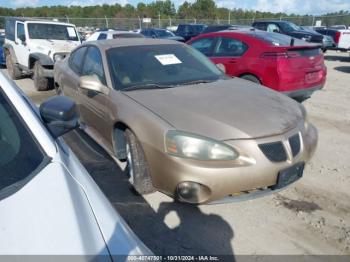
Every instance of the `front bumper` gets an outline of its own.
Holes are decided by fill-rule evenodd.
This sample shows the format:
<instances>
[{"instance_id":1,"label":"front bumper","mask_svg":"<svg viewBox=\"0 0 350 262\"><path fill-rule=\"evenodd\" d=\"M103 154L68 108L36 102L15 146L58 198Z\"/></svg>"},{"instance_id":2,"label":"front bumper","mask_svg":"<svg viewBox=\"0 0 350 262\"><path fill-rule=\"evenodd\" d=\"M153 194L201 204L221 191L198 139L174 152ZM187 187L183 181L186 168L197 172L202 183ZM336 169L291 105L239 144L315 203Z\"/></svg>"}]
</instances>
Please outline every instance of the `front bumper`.
<instances>
[{"instance_id":1,"label":"front bumper","mask_svg":"<svg viewBox=\"0 0 350 262\"><path fill-rule=\"evenodd\" d=\"M216 203L248 199L276 192L271 189L277 182L278 175L280 171L302 162L306 163L312 156L316 148L318 136L316 128L309 123L307 128L301 127L291 130L281 135L266 138L243 140L235 140L225 141L225 143L232 146L240 153L240 157L233 161L201 161L174 157L158 151L149 155L147 151L155 149L145 147L145 149L148 161L154 186L160 191L173 197L177 197L177 193L178 185L183 182L194 182L204 186L207 189L198 196L195 202L191 200L191 203ZM287 141L289 137L298 133L300 134L301 142L301 147L298 154L282 162L271 162L257 146L260 144L278 141Z\"/></svg>"}]
</instances>

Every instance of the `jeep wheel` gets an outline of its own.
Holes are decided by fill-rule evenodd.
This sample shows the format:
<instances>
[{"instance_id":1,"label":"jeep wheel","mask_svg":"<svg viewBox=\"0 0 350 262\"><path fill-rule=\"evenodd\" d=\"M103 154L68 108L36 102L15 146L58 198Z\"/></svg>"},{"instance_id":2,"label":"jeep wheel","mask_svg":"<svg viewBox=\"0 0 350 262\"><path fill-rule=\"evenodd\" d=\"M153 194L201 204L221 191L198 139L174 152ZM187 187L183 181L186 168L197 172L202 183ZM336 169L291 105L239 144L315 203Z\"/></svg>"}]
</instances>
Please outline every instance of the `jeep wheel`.
<instances>
[{"instance_id":1,"label":"jeep wheel","mask_svg":"<svg viewBox=\"0 0 350 262\"><path fill-rule=\"evenodd\" d=\"M49 89L49 83L50 85L49 79L43 76L43 68L39 61L36 61L34 65L33 71L34 71L33 75L34 85L37 91L45 91Z\"/></svg>"},{"instance_id":2,"label":"jeep wheel","mask_svg":"<svg viewBox=\"0 0 350 262\"><path fill-rule=\"evenodd\" d=\"M6 65L8 73L11 78L15 80L21 78L22 76L22 72L18 67L18 66L13 63L12 57L10 53L9 52L6 56Z\"/></svg>"},{"instance_id":3,"label":"jeep wheel","mask_svg":"<svg viewBox=\"0 0 350 262\"><path fill-rule=\"evenodd\" d=\"M130 177L129 181L136 191L140 194L146 194L150 193L155 192L150 176L147 162L141 145L134 134L128 128L125 132L127 140L126 148L127 158L127 165L129 172Z\"/></svg>"}]
</instances>

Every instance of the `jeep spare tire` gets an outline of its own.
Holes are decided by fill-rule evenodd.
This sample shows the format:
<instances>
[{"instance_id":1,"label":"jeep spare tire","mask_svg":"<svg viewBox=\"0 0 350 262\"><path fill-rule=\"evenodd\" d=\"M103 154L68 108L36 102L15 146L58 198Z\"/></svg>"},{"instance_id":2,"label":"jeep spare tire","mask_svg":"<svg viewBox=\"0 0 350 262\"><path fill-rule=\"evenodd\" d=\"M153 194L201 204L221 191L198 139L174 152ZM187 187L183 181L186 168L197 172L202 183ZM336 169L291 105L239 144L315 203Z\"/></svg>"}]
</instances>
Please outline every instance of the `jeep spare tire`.
<instances>
[{"instance_id":1,"label":"jeep spare tire","mask_svg":"<svg viewBox=\"0 0 350 262\"><path fill-rule=\"evenodd\" d=\"M22 74L22 72L18 67L17 65L13 63L12 57L10 53L9 52L6 56L6 66L8 73L11 78L15 80L21 78Z\"/></svg>"},{"instance_id":2,"label":"jeep spare tire","mask_svg":"<svg viewBox=\"0 0 350 262\"><path fill-rule=\"evenodd\" d=\"M45 91L49 89L49 83L50 83L48 78L43 76L44 74L44 69L40 62L38 61L36 61L34 65L33 72L33 74L34 86L37 91Z\"/></svg>"}]
</instances>

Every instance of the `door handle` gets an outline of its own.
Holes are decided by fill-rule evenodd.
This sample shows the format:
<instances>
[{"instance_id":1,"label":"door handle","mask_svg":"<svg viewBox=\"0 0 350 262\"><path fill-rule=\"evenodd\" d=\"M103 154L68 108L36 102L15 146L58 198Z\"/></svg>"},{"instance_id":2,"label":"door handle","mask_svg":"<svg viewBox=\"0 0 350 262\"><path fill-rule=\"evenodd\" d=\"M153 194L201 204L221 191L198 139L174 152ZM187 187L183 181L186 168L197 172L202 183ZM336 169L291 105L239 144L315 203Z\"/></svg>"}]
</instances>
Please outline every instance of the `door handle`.
<instances>
[{"instance_id":1,"label":"door handle","mask_svg":"<svg viewBox=\"0 0 350 262\"><path fill-rule=\"evenodd\" d=\"M229 60L230 65L231 64L233 64L237 63L237 60L231 59L233 60Z\"/></svg>"}]
</instances>

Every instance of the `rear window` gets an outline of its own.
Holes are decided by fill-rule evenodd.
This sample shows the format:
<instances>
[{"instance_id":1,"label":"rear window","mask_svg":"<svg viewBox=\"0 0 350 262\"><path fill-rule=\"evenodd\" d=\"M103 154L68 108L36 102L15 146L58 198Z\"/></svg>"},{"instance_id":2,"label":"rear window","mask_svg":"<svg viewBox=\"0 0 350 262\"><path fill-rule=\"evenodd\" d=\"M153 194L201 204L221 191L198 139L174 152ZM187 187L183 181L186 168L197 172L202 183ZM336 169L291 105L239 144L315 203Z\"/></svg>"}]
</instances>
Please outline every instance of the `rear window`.
<instances>
[{"instance_id":1,"label":"rear window","mask_svg":"<svg viewBox=\"0 0 350 262\"><path fill-rule=\"evenodd\" d=\"M277 33L257 32L256 32L252 35L259 39L271 45L278 46L290 46L291 41L292 37L285 35ZM294 45L296 46L301 45L305 45L305 42L301 40L297 39L294 38Z\"/></svg>"},{"instance_id":2,"label":"rear window","mask_svg":"<svg viewBox=\"0 0 350 262\"><path fill-rule=\"evenodd\" d=\"M16 191L30 179L32 175L37 173L45 164L47 159L44 154L41 148L10 102L8 100L0 88L0 171L0 200L15 191Z\"/></svg>"},{"instance_id":3,"label":"rear window","mask_svg":"<svg viewBox=\"0 0 350 262\"><path fill-rule=\"evenodd\" d=\"M143 35L135 33L122 33L120 34L113 34L113 39L122 38L143 38Z\"/></svg>"}]
</instances>

